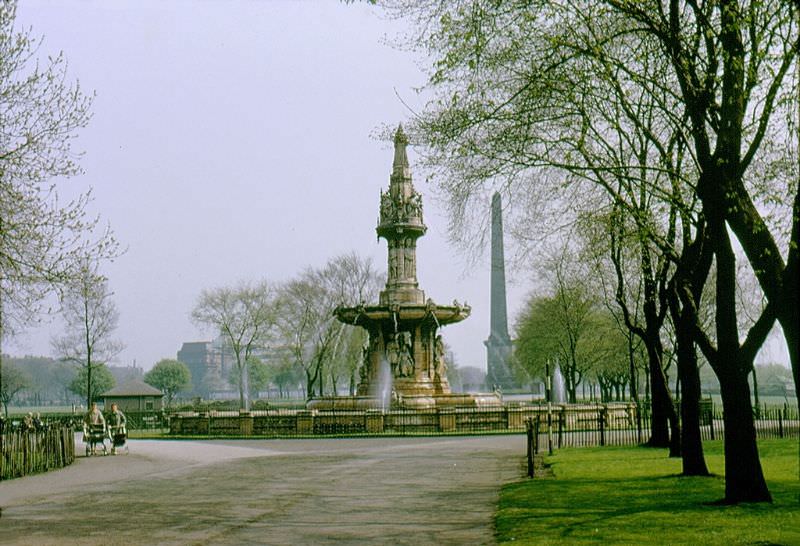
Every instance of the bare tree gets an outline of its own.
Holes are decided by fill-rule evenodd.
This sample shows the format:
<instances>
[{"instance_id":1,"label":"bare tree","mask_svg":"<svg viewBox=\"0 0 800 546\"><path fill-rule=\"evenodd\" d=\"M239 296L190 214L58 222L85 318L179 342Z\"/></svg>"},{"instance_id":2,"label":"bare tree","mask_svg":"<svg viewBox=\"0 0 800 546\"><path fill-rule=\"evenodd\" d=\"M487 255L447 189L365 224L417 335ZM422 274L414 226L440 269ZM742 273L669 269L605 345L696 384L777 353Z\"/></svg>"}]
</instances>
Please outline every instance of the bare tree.
<instances>
[{"instance_id":1,"label":"bare tree","mask_svg":"<svg viewBox=\"0 0 800 546\"><path fill-rule=\"evenodd\" d=\"M322 268L308 268L295 279L285 284L281 291L283 303L281 307L280 326L284 345L290 348L296 366L302 369L306 378L306 390L308 398L323 394L326 367L335 374L340 370L352 377L358 358L347 359L343 353L358 354L354 349L351 337L354 328L344 324L335 319L333 312L336 307L343 304L353 305L366 302L368 298L377 293L382 277L375 271L370 259L364 260L352 253L333 258ZM340 363L334 368L333 363Z\"/></svg>"},{"instance_id":2,"label":"bare tree","mask_svg":"<svg viewBox=\"0 0 800 546\"><path fill-rule=\"evenodd\" d=\"M68 202L60 202L53 178L79 175L78 155L72 147L76 132L89 123L92 96L85 94L77 83L71 83L67 76L67 63L63 53L40 60L42 40L35 38L30 29L16 29L16 0L0 2L0 343L35 319L41 310L40 303L48 293L77 277L86 258L95 261L117 254L117 245L108 229L97 233L98 220L86 216L85 208L90 199L88 192Z\"/></svg>"},{"instance_id":3,"label":"bare tree","mask_svg":"<svg viewBox=\"0 0 800 546\"><path fill-rule=\"evenodd\" d=\"M266 280L254 284L243 282L234 287L224 287L208 290L203 290L191 314L192 320L198 325L212 328L222 336L234 356L237 373L240 407L245 410L249 410L249 395L247 363L257 349L264 348L270 343L274 336L277 316L276 307L276 291Z\"/></svg>"},{"instance_id":4,"label":"bare tree","mask_svg":"<svg viewBox=\"0 0 800 546\"><path fill-rule=\"evenodd\" d=\"M86 261L78 277L64 288L61 295L60 313L65 325L65 333L62 337L54 338L52 342L54 351L62 360L75 363L84 369L86 373L87 408L93 402L93 370L115 358L125 345L112 336L118 325L119 314L106 278L98 273L96 265Z\"/></svg>"}]
</instances>

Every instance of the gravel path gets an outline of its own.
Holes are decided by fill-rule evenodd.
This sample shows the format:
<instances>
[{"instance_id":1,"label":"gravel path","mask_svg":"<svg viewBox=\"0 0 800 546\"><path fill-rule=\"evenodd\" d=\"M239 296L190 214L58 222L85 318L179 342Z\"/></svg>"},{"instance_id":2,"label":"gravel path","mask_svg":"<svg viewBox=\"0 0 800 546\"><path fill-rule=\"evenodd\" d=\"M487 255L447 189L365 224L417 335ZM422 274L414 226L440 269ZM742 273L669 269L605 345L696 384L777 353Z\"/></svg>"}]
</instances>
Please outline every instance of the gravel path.
<instances>
[{"instance_id":1,"label":"gravel path","mask_svg":"<svg viewBox=\"0 0 800 546\"><path fill-rule=\"evenodd\" d=\"M0 482L0 541L4 544L193 544L203 545L276 544L494 544L492 523L501 484L520 477L525 445L523 435L510 436L242 441L131 441L129 455L77 459L71 467L47 474Z\"/></svg>"}]
</instances>

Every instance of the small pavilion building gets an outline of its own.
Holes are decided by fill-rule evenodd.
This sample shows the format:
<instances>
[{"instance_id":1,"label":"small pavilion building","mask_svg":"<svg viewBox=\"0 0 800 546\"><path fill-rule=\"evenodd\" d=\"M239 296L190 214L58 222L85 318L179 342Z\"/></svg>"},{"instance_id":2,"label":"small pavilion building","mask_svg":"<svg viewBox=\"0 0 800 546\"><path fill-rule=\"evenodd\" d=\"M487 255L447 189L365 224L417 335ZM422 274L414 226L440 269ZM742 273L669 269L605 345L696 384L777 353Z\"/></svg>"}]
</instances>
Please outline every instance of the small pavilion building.
<instances>
[{"instance_id":1,"label":"small pavilion building","mask_svg":"<svg viewBox=\"0 0 800 546\"><path fill-rule=\"evenodd\" d=\"M101 394L106 409L110 408L111 404L116 403L122 412L139 412L160 411L163 407L163 393L158 389L140 380L132 380L113 388Z\"/></svg>"}]
</instances>

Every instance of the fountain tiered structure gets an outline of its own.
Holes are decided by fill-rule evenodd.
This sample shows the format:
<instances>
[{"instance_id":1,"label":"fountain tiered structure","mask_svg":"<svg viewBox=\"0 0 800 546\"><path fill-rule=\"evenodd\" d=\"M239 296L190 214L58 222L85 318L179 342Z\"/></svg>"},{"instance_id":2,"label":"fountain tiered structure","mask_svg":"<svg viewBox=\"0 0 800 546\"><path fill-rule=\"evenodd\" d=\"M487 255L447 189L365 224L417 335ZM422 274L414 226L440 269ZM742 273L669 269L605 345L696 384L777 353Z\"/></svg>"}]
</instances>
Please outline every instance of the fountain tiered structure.
<instances>
[{"instance_id":1,"label":"fountain tiered structure","mask_svg":"<svg viewBox=\"0 0 800 546\"><path fill-rule=\"evenodd\" d=\"M406 149L408 141L400 125L394 136L394 158L388 191L381 192L379 220L376 230L379 238L386 239L388 246L388 274L385 289L380 292L378 304L337 307L335 317L345 323L367 329L368 341L363 350L357 397L330 397L311 400L307 406L312 409L383 408L425 408L463 406L498 406L502 404L497 394L452 394L447 377L447 362L440 330L443 326L459 322L469 317L471 308L454 300L450 305L438 305L419 288L416 253L417 242L426 232L421 195L414 189Z\"/></svg>"}]
</instances>

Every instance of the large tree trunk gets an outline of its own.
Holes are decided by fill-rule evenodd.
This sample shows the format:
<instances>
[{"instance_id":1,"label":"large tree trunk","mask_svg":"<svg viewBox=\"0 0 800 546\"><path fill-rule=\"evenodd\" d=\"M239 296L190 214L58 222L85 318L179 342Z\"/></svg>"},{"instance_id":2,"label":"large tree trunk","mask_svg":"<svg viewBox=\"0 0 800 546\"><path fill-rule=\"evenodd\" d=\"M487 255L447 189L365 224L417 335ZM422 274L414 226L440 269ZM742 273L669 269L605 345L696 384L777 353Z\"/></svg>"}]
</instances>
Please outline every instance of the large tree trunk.
<instances>
[{"instance_id":1,"label":"large tree trunk","mask_svg":"<svg viewBox=\"0 0 800 546\"><path fill-rule=\"evenodd\" d=\"M736 275L735 258L725 223L717 217L710 225L717 264L716 301L716 313L715 317L718 345L716 362L711 361L719 379L724 412L725 445L725 474L726 478L725 503L754 502L771 502L771 497L764 478L758 452L748 378L755 354L746 363L740 346L735 305Z\"/></svg>"},{"instance_id":2,"label":"large tree trunk","mask_svg":"<svg viewBox=\"0 0 800 546\"><path fill-rule=\"evenodd\" d=\"M243 367L239 366L239 380L238 385L240 405L240 409L245 409L245 396L244 377L244 373L246 373Z\"/></svg>"},{"instance_id":3,"label":"large tree trunk","mask_svg":"<svg viewBox=\"0 0 800 546\"><path fill-rule=\"evenodd\" d=\"M790 261L784 281L784 286L782 304L778 306L777 318L783 330L793 374L796 398L800 404L800 294L800 286L797 282L797 264Z\"/></svg>"},{"instance_id":4,"label":"large tree trunk","mask_svg":"<svg viewBox=\"0 0 800 546\"><path fill-rule=\"evenodd\" d=\"M782 327L787 344L794 379L796 399L800 408L800 285L797 281L800 271L800 180L796 193L793 206L792 225L790 248L783 276L783 293L781 299L782 305L778 307L777 318ZM798 150L800 153L800 130L798 130ZM800 63L798 63L798 73L800 73ZM797 106L800 110L800 100Z\"/></svg>"},{"instance_id":5,"label":"large tree trunk","mask_svg":"<svg viewBox=\"0 0 800 546\"><path fill-rule=\"evenodd\" d=\"M709 472L705 461L700 430L700 418L699 405L701 394L701 386L695 347L693 341L692 324L686 322L695 318L685 316L688 310L684 309L680 317L675 317L676 327L678 373L682 391L681 406L682 429L681 444L681 451L683 470L681 475L690 476L708 476Z\"/></svg>"},{"instance_id":6,"label":"large tree trunk","mask_svg":"<svg viewBox=\"0 0 800 546\"><path fill-rule=\"evenodd\" d=\"M314 391L316 379L309 368L305 368L306 382L306 395L309 400L314 398Z\"/></svg>"},{"instance_id":7,"label":"large tree trunk","mask_svg":"<svg viewBox=\"0 0 800 546\"><path fill-rule=\"evenodd\" d=\"M771 502L772 498L766 484L759 458L754 421L746 372L730 370L730 372L719 376L724 414L725 446L725 498L723 502L733 504L744 502Z\"/></svg>"},{"instance_id":8,"label":"large tree trunk","mask_svg":"<svg viewBox=\"0 0 800 546\"><path fill-rule=\"evenodd\" d=\"M676 336L678 378L681 386L682 448L683 475L705 476L709 475L704 457L700 425L699 403L701 396L701 387L693 328L697 325L697 303L700 299L709 273L713 258L713 252L708 240L704 221L700 218L693 242L687 226L684 233L684 244L678 268L671 282L667 296ZM683 218L684 227L689 225L688 218Z\"/></svg>"},{"instance_id":9,"label":"large tree trunk","mask_svg":"<svg viewBox=\"0 0 800 546\"><path fill-rule=\"evenodd\" d=\"M800 271L800 185L795 191L792 214L792 225L787 259L784 267L781 254L770 232L761 219L757 209L750 199L739 178L733 184L735 191L724 192L721 197L727 200L723 205L730 226L736 235L746 254L762 289L770 303L775 306L776 317L782 328L786 342L793 374L796 398L800 401L800 285L797 281Z\"/></svg>"},{"instance_id":10,"label":"large tree trunk","mask_svg":"<svg viewBox=\"0 0 800 546\"><path fill-rule=\"evenodd\" d=\"M647 444L652 447L669 447L669 436L668 419L669 407L672 403L670 399L665 377L661 365L661 360L657 346L653 343L646 343L648 355L648 372L651 396L651 436Z\"/></svg>"},{"instance_id":11,"label":"large tree trunk","mask_svg":"<svg viewBox=\"0 0 800 546\"><path fill-rule=\"evenodd\" d=\"M680 450L679 425L678 419L663 368L663 347L660 336L660 330L663 324L664 313L659 313L658 304L658 284L653 274L653 270L649 253L643 245L642 250L642 270L644 274L644 300L643 309L645 322L644 335L640 335L646 347L648 358L652 410L651 423L651 437L647 444L652 447L670 447L670 456L679 456ZM670 428L672 432L672 443L670 439Z\"/></svg>"}]
</instances>

